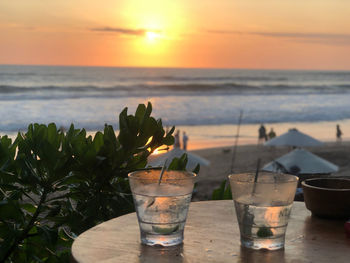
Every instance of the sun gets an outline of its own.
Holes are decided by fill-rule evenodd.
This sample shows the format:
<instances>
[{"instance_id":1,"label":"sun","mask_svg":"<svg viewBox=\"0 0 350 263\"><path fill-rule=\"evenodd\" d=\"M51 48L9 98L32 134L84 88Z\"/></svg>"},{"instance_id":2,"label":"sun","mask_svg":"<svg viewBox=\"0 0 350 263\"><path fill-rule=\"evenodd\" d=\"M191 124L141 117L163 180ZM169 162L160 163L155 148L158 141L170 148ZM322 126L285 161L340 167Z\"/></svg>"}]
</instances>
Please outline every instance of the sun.
<instances>
[{"instance_id":1,"label":"sun","mask_svg":"<svg viewBox=\"0 0 350 263\"><path fill-rule=\"evenodd\" d=\"M147 31L145 34L145 36L148 42L152 43L155 42L161 38L161 34L157 32L153 31Z\"/></svg>"},{"instance_id":2,"label":"sun","mask_svg":"<svg viewBox=\"0 0 350 263\"><path fill-rule=\"evenodd\" d=\"M135 60L138 65L149 66L155 66L173 61L175 46L182 37L183 32L186 32L187 15L184 12L184 8L176 1L152 0L143 1L137 0L130 0L126 1L119 1L124 2L124 6L121 9L126 18L124 22L126 28L137 29L138 34L128 38L130 42L129 48L133 50L133 58L130 60Z\"/></svg>"}]
</instances>

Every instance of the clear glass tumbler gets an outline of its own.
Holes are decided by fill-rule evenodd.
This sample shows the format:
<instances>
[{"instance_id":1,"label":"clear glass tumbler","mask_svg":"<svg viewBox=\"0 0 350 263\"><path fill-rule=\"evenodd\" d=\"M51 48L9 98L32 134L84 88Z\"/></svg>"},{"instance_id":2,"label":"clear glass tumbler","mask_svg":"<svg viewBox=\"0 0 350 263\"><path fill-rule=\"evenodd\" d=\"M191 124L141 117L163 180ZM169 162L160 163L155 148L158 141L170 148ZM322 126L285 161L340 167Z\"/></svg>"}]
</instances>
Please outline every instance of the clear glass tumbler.
<instances>
[{"instance_id":1,"label":"clear glass tumbler","mask_svg":"<svg viewBox=\"0 0 350 263\"><path fill-rule=\"evenodd\" d=\"M248 248L257 249L277 250L283 248L285 243L285 235L297 186L298 178L292 175L272 173L260 173L255 183L255 174L250 173L244 174L235 174L229 175L230 184L238 222L240 231L241 245Z\"/></svg>"},{"instance_id":2,"label":"clear glass tumbler","mask_svg":"<svg viewBox=\"0 0 350 263\"><path fill-rule=\"evenodd\" d=\"M129 174L129 181L132 192L140 229L141 243L153 246L153 245L170 246L181 244L183 241L185 224L193 190L196 174L184 171L164 171L161 182L159 183L160 170L151 169L151 170L136 171Z\"/></svg>"}]
</instances>

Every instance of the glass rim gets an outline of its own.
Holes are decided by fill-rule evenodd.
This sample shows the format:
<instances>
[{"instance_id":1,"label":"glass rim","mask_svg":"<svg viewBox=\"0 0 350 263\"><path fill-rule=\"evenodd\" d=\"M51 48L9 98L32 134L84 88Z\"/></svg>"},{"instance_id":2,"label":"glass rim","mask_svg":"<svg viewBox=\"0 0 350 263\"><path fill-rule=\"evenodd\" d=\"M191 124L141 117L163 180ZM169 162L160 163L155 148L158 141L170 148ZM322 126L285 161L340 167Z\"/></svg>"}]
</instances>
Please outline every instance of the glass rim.
<instances>
[{"instance_id":1,"label":"glass rim","mask_svg":"<svg viewBox=\"0 0 350 263\"><path fill-rule=\"evenodd\" d=\"M269 182L263 181L264 182L258 181L257 182L251 181L246 180L248 179L242 178L233 178L233 176L238 175L244 175L255 176L255 173L253 172L247 172L245 173L236 173L228 175L229 181L245 183L266 184L274 184L277 182L273 181ZM292 179L282 182L278 182L278 184L281 184L294 183L299 181L299 179L297 176L289 174L283 173L264 172L260 172L260 174L269 175L273 176L274 175L281 175L290 179Z\"/></svg>"},{"instance_id":2,"label":"glass rim","mask_svg":"<svg viewBox=\"0 0 350 263\"><path fill-rule=\"evenodd\" d=\"M171 172L176 173L180 173L188 175L188 177L182 178L164 178L163 176L162 180L171 181L178 181L195 179L195 178L199 175L193 172L177 170L165 170L163 174ZM140 173L144 173L150 171L150 172L155 171L159 171L159 176L161 171L160 169L152 168L150 169L148 169L135 171L128 173L128 177L129 179L138 180L157 181L160 179L158 178L146 178L136 177L135 175Z\"/></svg>"}]
</instances>

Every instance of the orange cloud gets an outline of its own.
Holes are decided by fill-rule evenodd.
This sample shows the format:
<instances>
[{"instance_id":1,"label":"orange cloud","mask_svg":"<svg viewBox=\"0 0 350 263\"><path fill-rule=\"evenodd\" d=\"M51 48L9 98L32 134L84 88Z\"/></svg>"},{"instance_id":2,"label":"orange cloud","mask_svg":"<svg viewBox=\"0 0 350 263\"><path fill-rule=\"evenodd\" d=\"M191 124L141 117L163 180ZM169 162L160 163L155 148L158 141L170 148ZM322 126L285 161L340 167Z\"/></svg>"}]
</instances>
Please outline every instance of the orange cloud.
<instances>
[{"instance_id":1,"label":"orange cloud","mask_svg":"<svg viewBox=\"0 0 350 263\"><path fill-rule=\"evenodd\" d=\"M218 30L207 30L208 33L218 34L241 35L254 35L266 37L297 39L298 41L307 42L321 43L332 44L341 44L350 45L350 34L340 34L326 33L310 32L306 33L288 32L268 32L264 31L260 32L244 32L240 31Z\"/></svg>"},{"instance_id":2,"label":"orange cloud","mask_svg":"<svg viewBox=\"0 0 350 263\"><path fill-rule=\"evenodd\" d=\"M119 28L110 27L106 26L108 27L103 27L93 28L89 29L92 31L105 32L110 32L123 34L128 35L143 35L148 31L144 29L137 29Z\"/></svg>"}]
</instances>

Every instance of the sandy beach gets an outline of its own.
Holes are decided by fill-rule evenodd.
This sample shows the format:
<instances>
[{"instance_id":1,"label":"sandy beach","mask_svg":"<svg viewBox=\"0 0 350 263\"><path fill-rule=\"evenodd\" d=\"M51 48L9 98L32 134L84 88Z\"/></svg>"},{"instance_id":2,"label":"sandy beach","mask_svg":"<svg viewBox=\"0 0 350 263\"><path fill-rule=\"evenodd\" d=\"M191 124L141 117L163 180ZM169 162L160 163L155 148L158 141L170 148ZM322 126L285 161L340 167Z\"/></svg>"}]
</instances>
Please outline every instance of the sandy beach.
<instances>
[{"instance_id":1,"label":"sandy beach","mask_svg":"<svg viewBox=\"0 0 350 263\"><path fill-rule=\"evenodd\" d=\"M237 131L237 124L238 120L233 120L234 124L226 125L211 125L189 126L176 126L176 130L185 131L189 137L188 148L190 150L197 150L207 148L225 147L225 146L234 144ZM326 143L331 143L336 141L336 125L339 123L343 134L342 137L343 141L350 141L350 119L345 119L340 121L308 122L290 122L268 123L264 123L264 124L268 133L273 128L277 136L278 136L286 132L291 128L295 128L304 133ZM241 145L252 145L257 143L258 131L260 124L247 124L243 118L242 123L240 128L238 144Z\"/></svg>"},{"instance_id":2,"label":"sandy beach","mask_svg":"<svg viewBox=\"0 0 350 263\"><path fill-rule=\"evenodd\" d=\"M202 167L199 174L197 187L194 197L195 201L211 199L212 191L217 188L223 180L227 179L227 177L231 172L231 164L233 147L220 147L218 148L212 148L197 150L192 152L211 161L211 165L207 167ZM261 157L262 166L276 158L277 158L289 152L290 148L286 147L272 148L259 145L243 145L237 147L237 153L233 168L233 173L246 172L254 172L256 168L257 159ZM326 143L320 147L305 148L320 157L325 159L339 166L339 171L330 176L343 177L350 176L350 142L347 141L340 144L334 143Z\"/></svg>"}]
</instances>

